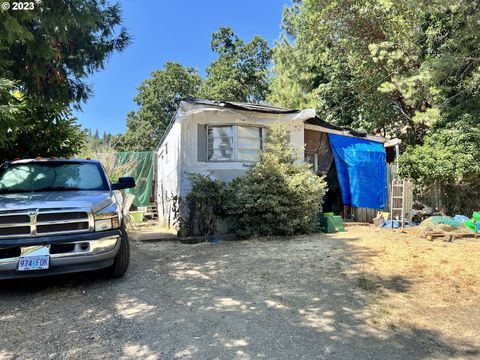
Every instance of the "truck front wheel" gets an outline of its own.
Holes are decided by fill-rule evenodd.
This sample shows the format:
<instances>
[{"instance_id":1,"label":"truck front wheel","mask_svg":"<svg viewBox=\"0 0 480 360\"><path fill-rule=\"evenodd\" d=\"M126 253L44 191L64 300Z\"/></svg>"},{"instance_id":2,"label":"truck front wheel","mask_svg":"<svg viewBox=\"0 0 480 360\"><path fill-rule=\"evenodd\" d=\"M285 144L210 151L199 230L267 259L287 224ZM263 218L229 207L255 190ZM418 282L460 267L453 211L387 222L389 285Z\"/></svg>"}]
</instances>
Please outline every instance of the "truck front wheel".
<instances>
[{"instance_id":1,"label":"truck front wheel","mask_svg":"<svg viewBox=\"0 0 480 360\"><path fill-rule=\"evenodd\" d=\"M114 260L114 264L109 268L109 275L114 278L122 277L128 269L130 258L130 248L128 236L126 231L122 226L121 231L122 234L120 240L121 242L119 251Z\"/></svg>"}]
</instances>

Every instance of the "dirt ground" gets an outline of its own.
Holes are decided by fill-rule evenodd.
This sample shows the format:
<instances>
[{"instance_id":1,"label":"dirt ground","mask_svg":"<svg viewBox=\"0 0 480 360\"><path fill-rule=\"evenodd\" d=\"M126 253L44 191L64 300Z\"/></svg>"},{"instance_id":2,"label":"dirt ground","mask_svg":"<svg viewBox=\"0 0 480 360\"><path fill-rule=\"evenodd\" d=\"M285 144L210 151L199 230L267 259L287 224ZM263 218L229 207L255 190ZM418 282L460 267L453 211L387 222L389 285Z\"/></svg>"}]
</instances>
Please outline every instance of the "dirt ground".
<instances>
[{"instance_id":1,"label":"dirt ground","mask_svg":"<svg viewBox=\"0 0 480 360\"><path fill-rule=\"evenodd\" d=\"M480 240L460 240L452 243L429 242L412 233L393 232L364 227L353 227L343 234L306 236L284 239L270 239L189 245L176 242L132 243L132 266L124 278L112 281L97 274L90 274L0 283L0 359L296 359L480 359Z\"/></svg>"},{"instance_id":2,"label":"dirt ground","mask_svg":"<svg viewBox=\"0 0 480 360\"><path fill-rule=\"evenodd\" d=\"M427 241L420 237L420 229L407 229L403 231L376 230L372 228L358 227L350 229L349 237L353 235L359 238L354 241L354 247L359 254L357 262L354 267L360 272L361 285L373 294L375 317L370 320L374 323L392 328L406 328L410 327L427 329L437 332L441 338L453 341L457 348L463 348L468 354L468 349L480 348L480 239L463 239L446 242L441 240Z\"/></svg>"}]
</instances>

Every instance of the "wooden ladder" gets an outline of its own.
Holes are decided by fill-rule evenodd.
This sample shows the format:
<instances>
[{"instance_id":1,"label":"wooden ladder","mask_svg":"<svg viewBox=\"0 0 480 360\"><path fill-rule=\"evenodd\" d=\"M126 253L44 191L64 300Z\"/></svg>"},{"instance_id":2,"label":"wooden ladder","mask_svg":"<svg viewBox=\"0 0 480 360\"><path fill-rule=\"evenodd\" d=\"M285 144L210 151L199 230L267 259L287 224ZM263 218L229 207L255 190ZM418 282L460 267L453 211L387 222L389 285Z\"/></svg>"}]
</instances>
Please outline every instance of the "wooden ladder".
<instances>
[{"instance_id":1,"label":"wooden ladder","mask_svg":"<svg viewBox=\"0 0 480 360\"><path fill-rule=\"evenodd\" d=\"M392 179L391 197L390 201L391 223L392 229L394 225L394 221L398 221L399 225L403 229L406 223L409 223L410 221L407 217L407 210L409 213L412 209L407 209L407 206L411 206L410 202L406 201L408 196L407 192L411 192L411 189L407 180L403 179Z\"/></svg>"}]
</instances>

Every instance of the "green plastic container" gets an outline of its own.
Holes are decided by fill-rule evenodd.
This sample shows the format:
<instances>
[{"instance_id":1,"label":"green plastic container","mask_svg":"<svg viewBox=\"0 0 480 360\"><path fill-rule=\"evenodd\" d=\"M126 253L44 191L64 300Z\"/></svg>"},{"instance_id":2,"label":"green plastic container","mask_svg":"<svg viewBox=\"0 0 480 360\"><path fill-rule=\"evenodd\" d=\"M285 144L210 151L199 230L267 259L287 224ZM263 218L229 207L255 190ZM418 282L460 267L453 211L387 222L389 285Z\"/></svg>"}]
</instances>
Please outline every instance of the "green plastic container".
<instances>
[{"instance_id":1,"label":"green plastic container","mask_svg":"<svg viewBox=\"0 0 480 360\"><path fill-rule=\"evenodd\" d=\"M477 225L475 221L469 220L464 222L464 225L473 232L476 233L477 231Z\"/></svg>"},{"instance_id":2,"label":"green plastic container","mask_svg":"<svg viewBox=\"0 0 480 360\"><path fill-rule=\"evenodd\" d=\"M129 213L134 223L142 223L144 219L144 213L140 211L131 211Z\"/></svg>"},{"instance_id":3,"label":"green plastic container","mask_svg":"<svg viewBox=\"0 0 480 360\"><path fill-rule=\"evenodd\" d=\"M474 212L473 215L473 220L477 221L475 222L480 222L480 212Z\"/></svg>"},{"instance_id":4,"label":"green plastic container","mask_svg":"<svg viewBox=\"0 0 480 360\"><path fill-rule=\"evenodd\" d=\"M334 216L334 213L332 212L325 212L322 214L326 217Z\"/></svg>"},{"instance_id":5,"label":"green plastic container","mask_svg":"<svg viewBox=\"0 0 480 360\"><path fill-rule=\"evenodd\" d=\"M341 216L327 216L326 219L325 233L333 233L341 231L345 231L345 230Z\"/></svg>"}]
</instances>

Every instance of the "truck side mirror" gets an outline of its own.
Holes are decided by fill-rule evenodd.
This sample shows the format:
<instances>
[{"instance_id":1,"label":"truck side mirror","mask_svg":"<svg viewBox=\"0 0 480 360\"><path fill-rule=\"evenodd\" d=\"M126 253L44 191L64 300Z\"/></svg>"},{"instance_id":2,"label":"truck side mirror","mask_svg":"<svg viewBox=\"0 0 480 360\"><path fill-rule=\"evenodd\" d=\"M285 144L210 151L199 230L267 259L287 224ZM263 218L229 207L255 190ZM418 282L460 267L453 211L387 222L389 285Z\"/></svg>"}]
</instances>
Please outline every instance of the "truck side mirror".
<instances>
[{"instance_id":1,"label":"truck side mirror","mask_svg":"<svg viewBox=\"0 0 480 360\"><path fill-rule=\"evenodd\" d=\"M136 186L135 181L133 177L120 177L117 183L112 184L112 190L119 190L123 189L132 188Z\"/></svg>"}]
</instances>

